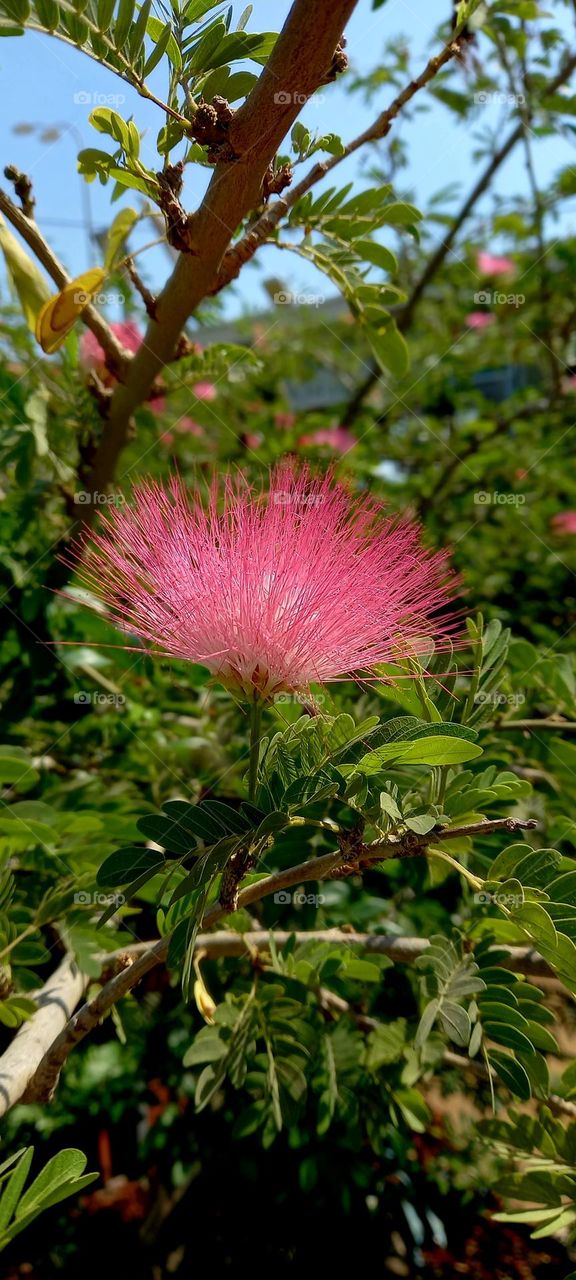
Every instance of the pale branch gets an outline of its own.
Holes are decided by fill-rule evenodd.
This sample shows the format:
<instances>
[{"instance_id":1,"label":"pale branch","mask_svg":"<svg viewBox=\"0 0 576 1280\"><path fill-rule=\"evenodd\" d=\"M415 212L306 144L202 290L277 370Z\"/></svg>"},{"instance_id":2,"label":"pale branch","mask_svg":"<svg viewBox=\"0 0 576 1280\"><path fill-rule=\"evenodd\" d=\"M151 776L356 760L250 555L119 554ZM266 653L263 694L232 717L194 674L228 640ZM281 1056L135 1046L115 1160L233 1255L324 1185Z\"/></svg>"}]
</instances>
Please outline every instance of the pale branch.
<instances>
[{"instance_id":1,"label":"pale branch","mask_svg":"<svg viewBox=\"0 0 576 1280\"><path fill-rule=\"evenodd\" d=\"M322 988L319 993L321 1006L328 1012L334 1012L351 1017L358 1028L368 1034L383 1025L381 1021L354 1009L350 1003L332 991ZM487 1083L497 1078L495 1071L480 1061L445 1049L442 1056L443 1063L449 1068L458 1070L462 1074L467 1070L478 1080ZM576 1104L564 1099L555 1093L545 1099L546 1106L556 1114L565 1116L571 1119L576 1119ZM420 1084L425 1092L427 1082L425 1078Z\"/></svg>"},{"instance_id":2,"label":"pale branch","mask_svg":"<svg viewBox=\"0 0 576 1280\"><path fill-rule=\"evenodd\" d=\"M53 973L40 991L31 994L38 1004L38 1009L29 1020L24 1023L0 1059L0 1115L4 1114L21 1099L40 1062L49 1050L59 1032L68 1022L86 987L88 979L80 971L72 957L67 957Z\"/></svg>"},{"instance_id":3,"label":"pale branch","mask_svg":"<svg viewBox=\"0 0 576 1280\"><path fill-rule=\"evenodd\" d=\"M305 931L274 929L254 929L241 933L230 930L218 930L197 935L195 948L210 960L245 957L256 952L260 954L269 952L271 941L280 949L292 938L298 946L308 942L323 943L360 949L367 954L386 956L395 963L411 965L430 947L430 941L425 938L359 933L336 928ZM539 953L529 946L515 946L498 944L499 965L511 971L534 977L555 978L554 971ZM150 948L150 941L130 945L121 952L108 954L102 958L106 969L127 955L135 957Z\"/></svg>"},{"instance_id":4,"label":"pale branch","mask_svg":"<svg viewBox=\"0 0 576 1280\"><path fill-rule=\"evenodd\" d=\"M145 338L131 362L126 380L115 388L87 489L91 492L107 492L112 481L119 456L129 437L131 413L145 400L158 374L173 356L180 333L199 303L212 291L225 252L239 223L261 203L263 178L282 141L301 110L301 103L310 97L324 78L356 0L333 0L328 6L321 0L295 0L267 64L244 104L238 109L229 126L228 139L234 159L218 163L200 207L188 220L189 252L180 254L173 272L157 301L156 318L150 321ZM88 523L94 514L94 503L82 508L83 523Z\"/></svg>"},{"instance_id":5,"label":"pale branch","mask_svg":"<svg viewBox=\"0 0 576 1280\"><path fill-rule=\"evenodd\" d=\"M468 1070L479 1080L487 1082L495 1078L495 1073L492 1069L488 1069L485 1064L474 1059L467 1058L460 1054L455 1053L446 1049L443 1054L443 1060L446 1066L457 1069L461 1074ZM576 1105L558 1095L554 1094L545 1099L545 1105L556 1114L565 1116L571 1119L576 1119Z\"/></svg>"},{"instance_id":6,"label":"pale branch","mask_svg":"<svg viewBox=\"0 0 576 1280\"><path fill-rule=\"evenodd\" d=\"M137 955L128 948L121 955L122 968L89 1000L73 1015L39 1062L26 1091L26 1100L45 1100L53 1095L62 1067L73 1048L99 1023L107 1012L122 998L153 968L167 960L171 935L166 935ZM430 844L440 839L444 841L466 835L481 835L503 829L514 831L534 827L534 822L504 818L438 831L418 837L410 831L401 837L390 836L362 847L360 858L362 865L423 854ZM238 893L237 909L244 908L272 894L309 881L321 881L350 870L351 866L346 852L339 849L254 881ZM205 913L201 923L204 929L209 929L229 914L229 909L218 902Z\"/></svg>"},{"instance_id":7,"label":"pale branch","mask_svg":"<svg viewBox=\"0 0 576 1280\"><path fill-rule=\"evenodd\" d=\"M350 1017L359 1029L368 1034L384 1025L382 1021L355 1009L350 1003L337 994L325 988L321 988L318 994L321 1007L329 1014L333 1012ZM497 1079L495 1071L480 1061L445 1049L442 1056L443 1063L449 1068L455 1069L462 1073L469 1071L476 1079L488 1083ZM552 1094L545 1100L548 1107L556 1114L565 1116L571 1119L576 1119L576 1104L565 1099L556 1094ZM428 1081L426 1078L420 1082L424 1092Z\"/></svg>"},{"instance_id":8,"label":"pale branch","mask_svg":"<svg viewBox=\"0 0 576 1280\"><path fill-rule=\"evenodd\" d=\"M497 721L487 727L490 731L513 730L528 732L534 732L542 730L560 733L576 733L576 722L553 718L511 719Z\"/></svg>"},{"instance_id":9,"label":"pale branch","mask_svg":"<svg viewBox=\"0 0 576 1280\"><path fill-rule=\"evenodd\" d=\"M71 278L43 236L36 223L23 212L10 198L6 193L0 190L0 211L14 227L59 289L70 283ZM94 306L90 303L82 313L82 319L95 336L103 350L110 369L119 378L124 376L129 363L130 353L123 348L110 327Z\"/></svg>"},{"instance_id":10,"label":"pale branch","mask_svg":"<svg viewBox=\"0 0 576 1280\"><path fill-rule=\"evenodd\" d=\"M390 131L394 122L402 109L421 89L428 85L442 67L459 53L460 49L457 38L453 37L438 54L431 58L421 74L409 83L367 129L345 145L342 152L324 161L317 162L305 177L291 189L287 195L279 198L225 255L216 283L215 292L219 291L237 277L243 265L252 258L257 249L271 237L281 220L311 189L314 185L363 146L382 140Z\"/></svg>"}]
</instances>

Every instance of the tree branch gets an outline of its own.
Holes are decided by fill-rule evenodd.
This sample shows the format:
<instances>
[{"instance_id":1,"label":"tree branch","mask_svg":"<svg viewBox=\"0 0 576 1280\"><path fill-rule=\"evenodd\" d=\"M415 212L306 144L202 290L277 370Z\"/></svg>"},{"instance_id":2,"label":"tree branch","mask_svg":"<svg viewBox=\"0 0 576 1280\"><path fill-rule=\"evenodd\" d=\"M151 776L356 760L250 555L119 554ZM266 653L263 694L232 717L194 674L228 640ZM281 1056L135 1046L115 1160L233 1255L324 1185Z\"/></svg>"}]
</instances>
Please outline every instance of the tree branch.
<instances>
[{"instance_id":1,"label":"tree branch","mask_svg":"<svg viewBox=\"0 0 576 1280\"><path fill-rule=\"evenodd\" d=\"M49 245L44 239L36 223L24 214L5 192L0 189L0 210L19 233L59 289L70 283L70 277ZM112 372L119 378L124 377L129 363L130 355L118 341L110 327L94 306L90 303L82 313L82 319L97 339L105 354L107 362Z\"/></svg>"},{"instance_id":2,"label":"tree branch","mask_svg":"<svg viewBox=\"0 0 576 1280\"><path fill-rule=\"evenodd\" d=\"M197 951L202 951L209 960L247 956L252 952L264 953L269 951L271 938L277 947L282 947L293 937L298 946L311 941L361 949L368 954L385 955L398 964L413 964L430 946L429 940L424 938L348 932L338 928L304 931L274 929L268 930L252 930L242 933L226 930L198 934L195 945ZM499 945L497 949L499 954L506 951L498 963L508 970L536 977L555 978L554 971L541 955L531 947ZM127 948L123 952L106 954L105 965L114 962L115 954L138 956L150 948L150 942L141 942Z\"/></svg>"},{"instance_id":3,"label":"tree branch","mask_svg":"<svg viewBox=\"0 0 576 1280\"><path fill-rule=\"evenodd\" d=\"M24 1096L26 1101L49 1099L53 1094L63 1065L72 1050L99 1023L106 1013L138 983L155 966L166 961L170 944L170 934L138 953L128 948L121 953L122 969L104 985L95 997L85 1003L70 1019L40 1061L36 1059L36 1070L28 1076L29 1083ZM417 836L410 832L400 837L389 836L363 847L360 858L363 865L401 857L419 856L425 852L429 844L470 835L485 835L504 828L512 832L522 829L530 829L536 824L531 820L524 821L502 818L481 823L435 831L425 836ZM352 869L346 853L340 849L270 875L245 887L238 895L237 909L245 907L277 892L305 882L326 880L343 870ZM229 913L228 908L217 902L202 918L202 927L209 929Z\"/></svg>"},{"instance_id":4,"label":"tree branch","mask_svg":"<svg viewBox=\"0 0 576 1280\"><path fill-rule=\"evenodd\" d=\"M492 179L525 133L525 124L522 118L488 162L445 235L430 258L412 290L405 304L397 311L397 323L401 332L406 332L412 323L415 313L429 285L447 258L464 224L468 220L478 201L489 187ZM380 373L375 365L370 374L356 391L348 407L346 422L350 423L356 417L365 397L379 379ZM576 66L576 54L570 56L551 82L542 88L540 95L541 99L553 94L569 79Z\"/></svg>"},{"instance_id":5,"label":"tree branch","mask_svg":"<svg viewBox=\"0 0 576 1280\"><path fill-rule=\"evenodd\" d=\"M562 733L576 733L576 722L566 721L559 718L534 718L532 719L512 719L502 720L488 726L490 731L513 730L528 732L541 730Z\"/></svg>"},{"instance_id":6,"label":"tree branch","mask_svg":"<svg viewBox=\"0 0 576 1280\"><path fill-rule=\"evenodd\" d=\"M484 1063L453 1052L449 1050L444 1050L443 1060L446 1066L456 1069L462 1073L468 1070L479 1080L487 1082L496 1074L487 1068ZM565 1116L572 1120L576 1119L576 1104L562 1098L558 1095L552 1094L546 1100L546 1105L556 1114Z\"/></svg>"},{"instance_id":7,"label":"tree branch","mask_svg":"<svg viewBox=\"0 0 576 1280\"><path fill-rule=\"evenodd\" d=\"M60 1030L66 1025L85 990L88 979L80 972L72 957L67 957L54 972L41 990L33 995L39 1007L30 1020L24 1023L0 1060L0 1115L4 1114L21 1099L40 1062L49 1051Z\"/></svg>"},{"instance_id":8,"label":"tree branch","mask_svg":"<svg viewBox=\"0 0 576 1280\"><path fill-rule=\"evenodd\" d=\"M423 88L432 80L443 66L461 51L458 42L453 36L439 54L431 58L421 74L409 83L393 101L366 130L346 145L343 152L325 161L316 163L306 176L284 197L279 198L270 209L265 212L239 242L226 253L217 280L215 292L219 291L237 277L243 265L252 258L257 249L272 235L281 220L310 189L344 160L348 158L364 145L382 140L390 131L395 120L404 106Z\"/></svg>"}]
</instances>

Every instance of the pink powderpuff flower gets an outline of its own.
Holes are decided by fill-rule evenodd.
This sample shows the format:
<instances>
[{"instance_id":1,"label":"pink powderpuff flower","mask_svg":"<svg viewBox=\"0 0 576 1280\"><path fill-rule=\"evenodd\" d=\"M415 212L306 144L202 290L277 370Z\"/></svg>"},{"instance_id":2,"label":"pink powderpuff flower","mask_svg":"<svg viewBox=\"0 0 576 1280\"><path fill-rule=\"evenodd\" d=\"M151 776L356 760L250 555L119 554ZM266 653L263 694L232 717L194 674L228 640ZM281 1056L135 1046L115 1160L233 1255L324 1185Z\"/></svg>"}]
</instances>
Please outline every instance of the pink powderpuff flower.
<instances>
[{"instance_id":1,"label":"pink powderpuff flower","mask_svg":"<svg viewBox=\"0 0 576 1280\"><path fill-rule=\"evenodd\" d=\"M477 266L480 273L484 275L494 277L514 274L516 269L515 264L511 259L504 256L496 256L482 251L477 254Z\"/></svg>"},{"instance_id":2,"label":"pink powderpuff flower","mask_svg":"<svg viewBox=\"0 0 576 1280\"><path fill-rule=\"evenodd\" d=\"M494 321L494 316L487 312L481 312L477 311L469 314L465 317L465 323L468 328L472 329L481 330L491 325Z\"/></svg>"},{"instance_id":3,"label":"pink powderpuff flower","mask_svg":"<svg viewBox=\"0 0 576 1280\"><path fill-rule=\"evenodd\" d=\"M166 488L150 479L134 487L132 503L111 507L103 514L101 528L88 544L80 539L70 554L83 584L106 604L111 619L123 632L134 633L150 643L156 653L202 664L225 685L245 697L268 699L280 691L307 690L311 682L324 682L372 672L378 664L427 651L431 637L446 645L457 623L445 607L457 593L458 581L448 566L448 553L427 551L421 544L420 527L407 518L386 515L380 503L367 494L354 495L330 473L319 477L289 461L281 463L271 474L268 493L255 492L241 475L214 481L206 504L177 477Z\"/></svg>"},{"instance_id":4,"label":"pink powderpuff flower","mask_svg":"<svg viewBox=\"0 0 576 1280\"><path fill-rule=\"evenodd\" d=\"M310 434L302 436L299 441L299 445L316 447L327 446L336 453L344 454L351 450L357 442L357 438L348 428L342 427L320 429Z\"/></svg>"},{"instance_id":5,"label":"pink powderpuff flower","mask_svg":"<svg viewBox=\"0 0 576 1280\"><path fill-rule=\"evenodd\" d=\"M217 395L217 390L213 383L206 381L202 381L192 386L192 391L197 399L209 402L214 400Z\"/></svg>"},{"instance_id":6,"label":"pink powderpuff flower","mask_svg":"<svg viewBox=\"0 0 576 1280\"><path fill-rule=\"evenodd\" d=\"M551 518L550 524L554 532L561 534L568 534L572 535L576 534L576 511L565 511L558 514Z\"/></svg>"}]
</instances>

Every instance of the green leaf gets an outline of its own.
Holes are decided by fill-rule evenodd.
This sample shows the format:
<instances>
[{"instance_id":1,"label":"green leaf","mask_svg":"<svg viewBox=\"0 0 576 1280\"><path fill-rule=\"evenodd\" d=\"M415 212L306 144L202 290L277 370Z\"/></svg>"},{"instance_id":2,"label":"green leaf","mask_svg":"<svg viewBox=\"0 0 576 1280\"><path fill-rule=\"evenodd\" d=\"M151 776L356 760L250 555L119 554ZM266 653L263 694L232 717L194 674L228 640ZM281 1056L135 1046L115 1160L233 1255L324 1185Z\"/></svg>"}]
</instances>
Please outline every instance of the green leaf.
<instances>
[{"instance_id":1,"label":"green leaf","mask_svg":"<svg viewBox=\"0 0 576 1280\"><path fill-rule=\"evenodd\" d=\"M51 295L51 290L46 279L34 261L7 227L4 221L0 216L0 249L4 257L8 274L19 300L25 320L30 330L34 333L38 314L44 304Z\"/></svg>"},{"instance_id":2,"label":"green leaf","mask_svg":"<svg viewBox=\"0 0 576 1280\"><path fill-rule=\"evenodd\" d=\"M24 751L16 747L0 747L0 784L8 784L17 791L27 791L37 783L40 775Z\"/></svg>"},{"instance_id":3,"label":"green leaf","mask_svg":"<svg viewBox=\"0 0 576 1280\"><path fill-rule=\"evenodd\" d=\"M382 221L387 224L392 225L412 226L418 223L423 217L422 213L413 205L403 202L394 202L385 205L381 213Z\"/></svg>"},{"instance_id":4,"label":"green leaf","mask_svg":"<svg viewBox=\"0 0 576 1280\"><path fill-rule=\"evenodd\" d=\"M164 868L166 864L165 856L161 851L145 848L125 847L109 855L100 867L97 874L97 883L109 887L119 887L125 885L134 878L144 876L151 877Z\"/></svg>"},{"instance_id":5,"label":"green leaf","mask_svg":"<svg viewBox=\"0 0 576 1280\"><path fill-rule=\"evenodd\" d=\"M394 253L387 247L377 242L371 240L362 239L354 241L354 250L365 260L380 268L382 270L394 274L398 268L398 262Z\"/></svg>"},{"instance_id":6,"label":"green leaf","mask_svg":"<svg viewBox=\"0 0 576 1280\"><path fill-rule=\"evenodd\" d=\"M510 1055L490 1050L490 1063L496 1070L501 1079L514 1095L524 1101L528 1101L532 1095L532 1090L529 1076L520 1062Z\"/></svg>"},{"instance_id":7,"label":"green leaf","mask_svg":"<svg viewBox=\"0 0 576 1280\"><path fill-rule=\"evenodd\" d=\"M96 107L89 116L89 122L100 132L107 134L120 144L126 153L130 153L131 147L131 141L130 132L127 124L117 112L107 107Z\"/></svg>"},{"instance_id":8,"label":"green leaf","mask_svg":"<svg viewBox=\"0 0 576 1280\"><path fill-rule=\"evenodd\" d=\"M154 193L154 183L149 179L145 179L122 168L113 166L108 170L108 176L120 184L121 186L136 190L148 196Z\"/></svg>"},{"instance_id":9,"label":"green leaf","mask_svg":"<svg viewBox=\"0 0 576 1280\"><path fill-rule=\"evenodd\" d=\"M400 1019L377 1026L369 1035L366 1042L365 1065L367 1070L374 1073L378 1072L382 1067L401 1060L406 1044L406 1019Z\"/></svg>"},{"instance_id":10,"label":"green leaf","mask_svg":"<svg viewBox=\"0 0 576 1280\"><path fill-rule=\"evenodd\" d=\"M442 1003L439 1013L439 1019L443 1030L447 1036L459 1046L466 1047L469 1043L472 1027L469 1015L461 1006L452 1001L446 1000Z\"/></svg>"},{"instance_id":11,"label":"green leaf","mask_svg":"<svg viewBox=\"0 0 576 1280\"><path fill-rule=\"evenodd\" d=\"M525 902L520 908L512 912L512 918L514 922L519 924L526 930L537 945L543 944L553 947L557 945L558 935L553 923L545 908L536 902Z\"/></svg>"},{"instance_id":12,"label":"green leaf","mask_svg":"<svg viewBox=\"0 0 576 1280\"><path fill-rule=\"evenodd\" d=\"M0 1197L0 1237L7 1228L15 1212L29 1172L34 1152L33 1147L27 1147L22 1155L5 1184Z\"/></svg>"},{"instance_id":13,"label":"green leaf","mask_svg":"<svg viewBox=\"0 0 576 1280\"><path fill-rule=\"evenodd\" d=\"M121 49L127 39L133 23L135 8L135 0L120 0L117 16L115 22L111 26L111 34L116 48Z\"/></svg>"},{"instance_id":14,"label":"green leaf","mask_svg":"<svg viewBox=\"0 0 576 1280\"><path fill-rule=\"evenodd\" d=\"M86 1157L82 1152L76 1149L64 1149L50 1159L41 1172L29 1187L19 1203L16 1216L20 1218L39 1207L52 1197L53 1193L64 1184L78 1179L83 1173L87 1162Z\"/></svg>"},{"instance_id":15,"label":"green leaf","mask_svg":"<svg viewBox=\"0 0 576 1280\"><path fill-rule=\"evenodd\" d=\"M484 1031L486 1036L494 1040L508 1048L524 1053L529 1053L533 1051L533 1046L529 1037L515 1027L501 1023L493 1023L487 1020L484 1023Z\"/></svg>"},{"instance_id":16,"label":"green leaf","mask_svg":"<svg viewBox=\"0 0 576 1280\"><path fill-rule=\"evenodd\" d=\"M414 1042L415 1048L421 1048L428 1038L433 1028L440 1005L440 1000L434 999L428 1004L423 1013L419 1024L417 1030Z\"/></svg>"},{"instance_id":17,"label":"green leaf","mask_svg":"<svg viewBox=\"0 0 576 1280\"><path fill-rule=\"evenodd\" d=\"M138 56L144 45L145 38L152 5L152 0L144 0L144 3L140 5L140 9L137 20L132 23L128 42L129 54L132 63L136 62Z\"/></svg>"},{"instance_id":18,"label":"green leaf","mask_svg":"<svg viewBox=\"0 0 576 1280\"><path fill-rule=\"evenodd\" d=\"M143 71L143 77L147 78L159 63L167 50L169 42L173 34L171 23L167 21L158 39L155 47L145 63Z\"/></svg>"},{"instance_id":19,"label":"green leaf","mask_svg":"<svg viewBox=\"0 0 576 1280\"><path fill-rule=\"evenodd\" d=\"M99 30L103 33L107 33L111 26L116 0L97 0L96 9L96 19Z\"/></svg>"},{"instance_id":20,"label":"green leaf","mask_svg":"<svg viewBox=\"0 0 576 1280\"><path fill-rule=\"evenodd\" d=\"M393 322L381 329L377 330L369 327L366 328L366 335L373 354L379 365L384 371L389 370L396 378L402 378L408 370L410 362L409 352L406 340Z\"/></svg>"}]
</instances>

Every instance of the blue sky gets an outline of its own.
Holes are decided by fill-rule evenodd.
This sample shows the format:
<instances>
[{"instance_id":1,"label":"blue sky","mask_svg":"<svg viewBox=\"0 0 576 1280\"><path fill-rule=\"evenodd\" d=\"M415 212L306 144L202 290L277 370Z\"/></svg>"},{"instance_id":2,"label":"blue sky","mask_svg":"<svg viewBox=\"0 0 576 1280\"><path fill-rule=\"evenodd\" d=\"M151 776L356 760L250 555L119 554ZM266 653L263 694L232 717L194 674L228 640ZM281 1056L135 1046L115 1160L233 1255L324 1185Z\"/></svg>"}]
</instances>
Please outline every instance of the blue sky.
<instances>
[{"instance_id":1,"label":"blue sky","mask_svg":"<svg viewBox=\"0 0 576 1280\"><path fill-rule=\"evenodd\" d=\"M78 95L120 95L117 109L126 117L132 115L139 129L148 131L142 146L144 163L155 164L155 136L162 122L161 113L113 74L57 40L29 32L22 38L0 40L0 90L4 106L0 123L0 161L16 164L33 178L37 220L67 268L75 274L97 263L97 250L89 245L85 227L86 199L96 231L110 223L109 189L94 183L88 188L76 171L76 155L81 146L107 145L87 121L93 105L78 100ZM456 181L464 192L474 179L477 166L471 157L473 146L469 125L459 125L444 107L434 102L431 112L419 114L403 131L410 144L410 162L401 179L412 190L416 202L425 205L432 193ZM360 71L372 70L387 39L397 36L408 37L416 68L426 63L434 30L444 15L449 0L390 0L375 13L369 0L360 0L348 28L348 50L352 63ZM359 95L348 95L337 83L304 108L301 118L310 129L324 131L336 130L346 139L358 133L391 98L389 89L369 108ZM270 248L261 255L262 271L246 271L242 278L242 304L257 308L267 304L261 281L264 276L280 275L291 289L308 288L316 278L312 267ZM537 165L542 185L574 155L573 147L561 138L537 143ZM249 30L279 29L290 7L289 0L255 0ZM522 156L518 151L502 169L496 189L502 193L526 190L526 178ZM170 266L164 250L158 248L146 256L146 277L155 288L160 285ZM186 203L192 208L201 195L206 179L205 173L195 168L187 182ZM358 177L359 159L354 156L338 169L339 183ZM492 106L480 110L478 126L497 125ZM41 129L55 125L60 136L52 142L40 141ZM35 125L33 134L14 134L14 126L23 122ZM156 71L154 87L160 95L165 90L164 73ZM555 2L554 13L559 26L565 10ZM240 308L239 296L227 303L231 314ZM137 193L127 193L126 204L138 205ZM242 12L246 2L234 3L235 18ZM466 90L465 71L460 71L460 90Z\"/></svg>"}]
</instances>

